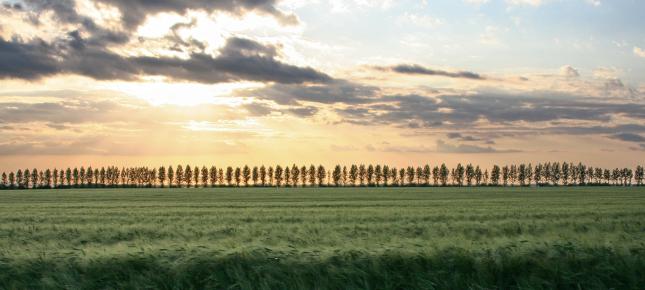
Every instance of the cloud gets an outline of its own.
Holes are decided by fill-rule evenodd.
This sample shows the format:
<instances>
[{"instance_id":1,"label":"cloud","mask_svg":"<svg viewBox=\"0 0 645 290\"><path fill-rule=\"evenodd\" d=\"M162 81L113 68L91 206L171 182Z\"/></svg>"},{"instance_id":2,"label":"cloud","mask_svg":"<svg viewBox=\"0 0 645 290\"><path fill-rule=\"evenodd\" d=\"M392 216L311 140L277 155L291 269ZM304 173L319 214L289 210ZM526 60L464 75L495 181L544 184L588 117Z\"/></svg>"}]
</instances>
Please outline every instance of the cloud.
<instances>
[{"instance_id":1,"label":"cloud","mask_svg":"<svg viewBox=\"0 0 645 290\"><path fill-rule=\"evenodd\" d=\"M450 139L457 139L461 141L471 142L476 141L482 141L482 139L472 136L467 136L460 134L462 133L455 132L451 132L447 134L447 137Z\"/></svg>"},{"instance_id":2,"label":"cloud","mask_svg":"<svg viewBox=\"0 0 645 290\"><path fill-rule=\"evenodd\" d=\"M565 77L568 78L576 78L580 76L579 71L573 67L569 65L566 65L560 68L560 74Z\"/></svg>"},{"instance_id":3,"label":"cloud","mask_svg":"<svg viewBox=\"0 0 645 290\"><path fill-rule=\"evenodd\" d=\"M372 102L376 100L378 88L370 86L365 86L342 80L336 80L320 84L308 84L304 85L294 84L275 84L264 88L241 92L240 95L270 100L282 105L295 105L302 101L313 102L327 104L341 103L350 104L359 104Z\"/></svg>"},{"instance_id":4,"label":"cloud","mask_svg":"<svg viewBox=\"0 0 645 290\"><path fill-rule=\"evenodd\" d=\"M229 38L217 57L202 53L191 53L188 58L139 56L123 57L100 46L88 42L76 31L70 33L67 39L54 45L48 44L41 40L22 42L15 40L9 42L0 38L0 78L36 79L56 74L69 73L82 75L101 80L135 80L144 75L153 75L164 76L171 79L207 83L216 83L238 81L242 80L291 84L309 82L328 82L333 79L326 74L309 67L299 67L283 63L277 60L277 48L261 44L252 40L235 37Z\"/></svg>"},{"instance_id":5,"label":"cloud","mask_svg":"<svg viewBox=\"0 0 645 290\"><path fill-rule=\"evenodd\" d=\"M472 5L479 6L485 4L489 2L489 0L464 0L465 3Z\"/></svg>"},{"instance_id":6,"label":"cloud","mask_svg":"<svg viewBox=\"0 0 645 290\"><path fill-rule=\"evenodd\" d=\"M116 7L120 11L122 25L128 30L133 30L146 20L148 16L166 12L175 13L182 15L191 10L205 11L209 13L213 11L223 11L239 15L250 12L256 12L273 16L284 25L293 25L298 23L298 19L295 15L285 13L276 8L277 0L219 0L215 1L209 0L163 0L159 1L137 0L93 0L94 3L98 3L107 4ZM53 11L60 20L66 23L83 23L91 26L95 24L86 17L79 15L76 11L76 2L72 0L25 0L27 8L37 11Z\"/></svg>"},{"instance_id":7,"label":"cloud","mask_svg":"<svg viewBox=\"0 0 645 290\"><path fill-rule=\"evenodd\" d=\"M291 108L286 111L298 117L310 117L314 115L318 112L318 108L311 106L304 106L306 107L301 107Z\"/></svg>"},{"instance_id":8,"label":"cloud","mask_svg":"<svg viewBox=\"0 0 645 290\"><path fill-rule=\"evenodd\" d=\"M645 58L645 50L640 48L641 47L634 47L633 50L634 55L635 55L639 57Z\"/></svg>"},{"instance_id":9,"label":"cloud","mask_svg":"<svg viewBox=\"0 0 645 290\"><path fill-rule=\"evenodd\" d=\"M440 153L461 153L465 154L482 153L507 153L522 152L517 150L497 150L489 146L485 147L467 144L453 144L447 143L441 139L436 142L436 151Z\"/></svg>"},{"instance_id":10,"label":"cloud","mask_svg":"<svg viewBox=\"0 0 645 290\"><path fill-rule=\"evenodd\" d=\"M441 70L437 70L424 67L419 65L413 64L399 64L399 65L383 68L385 67L378 67L378 69L385 70L391 70L391 71L403 74L413 74L426 75L441 76L453 78L460 78L478 80L482 80L486 78L476 73L467 71L451 72Z\"/></svg>"},{"instance_id":11,"label":"cloud","mask_svg":"<svg viewBox=\"0 0 645 290\"><path fill-rule=\"evenodd\" d=\"M58 74L61 70L58 62L51 54L54 48L41 40L36 40L29 43L23 43L16 41L8 42L0 37L0 78L6 78L11 77L31 80L36 79L44 75Z\"/></svg>"},{"instance_id":12,"label":"cloud","mask_svg":"<svg viewBox=\"0 0 645 290\"><path fill-rule=\"evenodd\" d=\"M255 102L252 103L243 105L242 107L250 113L251 115L256 116L263 116L268 115L273 111L271 107L263 103Z\"/></svg>"},{"instance_id":13,"label":"cloud","mask_svg":"<svg viewBox=\"0 0 645 290\"><path fill-rule=\"evenodd\" d=\"M536 7L540 6L543 4L543 0L506 0L506 3L510 5L516 6L523 5L528 5Z\"/></svg>"},{"instance_id":14,"label":"cloud","mask_svg":"<svg viewBox=\"0 0 645 290\"><path fill-rule=\"evenodd\" d=\"M606 102L568 95L551 95L547 93L538 96L524 95L479 93L472 95L443 95L432 97L412 95L386 96L377 101L335 109L336 113L341 117L343 122L365 125L385 125L406 128L447 131L450 138L462 141L475 141L476 138L460 135L463 130L476 131L490 138L494 138L490 133L519 135L534 134L605 134L619 131L628 132L638 132L645 129L636 123L645 121L645 105L633 102ZM622 119L624 123L611 126L591 126L588 124L609 124Z\"/></svg>"},{"instance_id":15,"label":"cloud","mask_svg":"<svg viewBox=\"0 0 645 290\"><path fill-rule=\"evenodd\" d=\"M631 133L619 133L611 136L612 138L623 141L632 142L645 142L645 137L642 136L637 134Z\"/></svg>"}]
</instances>

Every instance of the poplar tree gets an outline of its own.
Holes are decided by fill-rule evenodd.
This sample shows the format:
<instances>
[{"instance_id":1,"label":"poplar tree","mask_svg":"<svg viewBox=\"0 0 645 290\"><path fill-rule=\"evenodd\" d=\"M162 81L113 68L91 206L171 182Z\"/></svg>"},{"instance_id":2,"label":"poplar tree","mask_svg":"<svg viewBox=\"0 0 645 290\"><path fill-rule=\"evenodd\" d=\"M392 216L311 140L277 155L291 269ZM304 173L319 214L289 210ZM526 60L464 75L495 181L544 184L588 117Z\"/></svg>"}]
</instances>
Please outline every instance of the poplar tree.
<instances>
[{"instance_id":1,"label":"poplar tree","mask_svg":"<svg viewBox=\"0 0 645 290\"><path fill-rule=\"evenodd\" d=\"M207 166L203 166L201 170L201 175L202 187L206 188L207 186L208 188L209 174L209 170L205 167Z\"/></svg>"}]
</instances>

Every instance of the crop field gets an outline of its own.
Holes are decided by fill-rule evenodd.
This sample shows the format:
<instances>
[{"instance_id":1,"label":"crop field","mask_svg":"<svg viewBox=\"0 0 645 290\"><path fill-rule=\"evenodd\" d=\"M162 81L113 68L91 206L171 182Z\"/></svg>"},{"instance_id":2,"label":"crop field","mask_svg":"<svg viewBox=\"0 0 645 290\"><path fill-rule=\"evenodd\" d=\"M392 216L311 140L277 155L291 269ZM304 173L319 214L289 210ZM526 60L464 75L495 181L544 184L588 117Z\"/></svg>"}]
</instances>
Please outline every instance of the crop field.
<instances>
[{"instance_id":1,"label":"crop field","mask_svg":"<svg viewBox=\"0 0 645 290\"><path fill-rule=\"evenodd\" d=\"M645 188L589 187L513 188L481 187L477 188L288 188L96 189L0 191L0 289L379 289L645 289Z\"/></svg>"}]
</instances>

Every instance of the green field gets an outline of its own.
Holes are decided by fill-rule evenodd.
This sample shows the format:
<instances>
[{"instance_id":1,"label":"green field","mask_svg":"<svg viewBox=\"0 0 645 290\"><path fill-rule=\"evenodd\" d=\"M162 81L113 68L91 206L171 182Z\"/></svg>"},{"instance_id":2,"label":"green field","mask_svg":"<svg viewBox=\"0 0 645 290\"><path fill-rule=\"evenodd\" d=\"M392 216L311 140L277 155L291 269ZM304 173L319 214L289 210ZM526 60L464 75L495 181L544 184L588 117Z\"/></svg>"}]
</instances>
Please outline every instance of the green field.
<instances>
[{"instance_id":1,"label":"green field","mask_svg":"<svg viewBox=\"0 0 645 290\"><path fill-rule=\"evenodd\" d=\"M592 187L558 188L346 188L280 189L270 188L218 189L97 189L0 191L0 289L204 289L555 289L645 289L645 188Z\"/></svg>"}]
</instances>

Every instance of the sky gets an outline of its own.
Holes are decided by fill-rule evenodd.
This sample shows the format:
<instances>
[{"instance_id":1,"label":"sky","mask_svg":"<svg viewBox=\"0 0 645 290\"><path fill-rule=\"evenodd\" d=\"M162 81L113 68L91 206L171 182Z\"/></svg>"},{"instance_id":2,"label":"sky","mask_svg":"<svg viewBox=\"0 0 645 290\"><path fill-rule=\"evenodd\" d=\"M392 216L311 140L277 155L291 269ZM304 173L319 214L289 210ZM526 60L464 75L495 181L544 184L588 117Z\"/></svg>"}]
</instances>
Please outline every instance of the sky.
<instances>
[{"instance_id":1,"label":"sky","mask_svg":"<svg viewBox=\"0 0 645 290\"><path fill-rule=\"evenodd\" d=\"M634 166L645 162L645 17L645 1L636 0L343 0L219 0L0 0L0 170L77 166L155 166L175 164L207 165L316 164L386 163L396 166L461 162L483 165L555 161L584 162L592 166L615 167Z\"/></svg>"}]
</instances>

